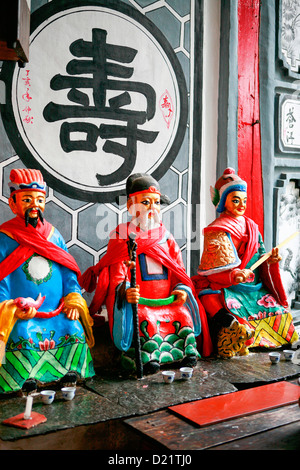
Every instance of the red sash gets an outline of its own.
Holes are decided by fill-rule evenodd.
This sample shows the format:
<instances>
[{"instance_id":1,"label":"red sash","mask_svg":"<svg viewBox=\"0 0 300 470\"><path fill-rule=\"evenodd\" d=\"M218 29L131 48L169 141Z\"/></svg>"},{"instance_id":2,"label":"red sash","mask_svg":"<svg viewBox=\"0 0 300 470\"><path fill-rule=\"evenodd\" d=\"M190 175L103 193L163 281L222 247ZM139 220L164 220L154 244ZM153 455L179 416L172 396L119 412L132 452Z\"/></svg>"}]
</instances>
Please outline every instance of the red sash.
<instances>
[{"instance_id":1,"label":"red sash","mask_svg":"<svg viewBox=\"0 0 300 470\"><path fill-rule=\"evenodd\" d=\"M32 254L36 253L42 256L65 266L75 272L79 276L80 274L80 270L74 258L67 252L53 243L47 240L47 238L50 234L53 226L44 220L44 226L39 219L36 229L30 225L26 227L23 218L17 217L4 223L0 227L0 232L9 233L19 245L15 250L0 263L0 281L10 274L25 262Z\"/></svg>"},{"instance_id":2,"label":"red sash","mask_svg":"<svg viewBox=\"0 0 300 470\"><path fill-rule=\"evenodd\" d=\"M138 231L136 227L132 224L120 224L110 235L110 240L107 248L107 252L96 265L87 269L83 275L79 278L79 282L82 287L89 292L91 292L96 289L94 297L89 308L91 314L98 312L105 301L109 284L109 266L115 263L123 262L129 259L127 240L128 242L129 229L136 234L137 254L143 253L156 260L169 269L174 273L178 280L191 289L198 304L202 327L203 351L203 355L208 356L212 353L212 348L205 311L196 294L194 286L190 278L186 273L185 269L173 260L159 243L165 236L166 230L163 224L156 228L146 232Z\"/></svg>"},{"instance_id":3,"label":"red sash","mask_svg":"<svg viewBox=\"0 0 300 470\"><path fill-rule=\"evenodd\" d=\"M129 260L128 247L128 234L129 223L125 224L121 224L110 234L110 238L106 253L95 266L89 267L79 279L79 283L86 291L91 292L95 290L97 282L97 278L103 270L113 264ZM153 258L175 273L177 278L181 280L185 285L193 286L183 267L177 264L166 252L159 243L165 235L166 230L162 223L158 228L144 232L138 231L136 227L130 224L131 232L135 233L137 246L136 254L144 253ZM103 302L106 296L106 293L102 286L101 302ZM95 297L101 294L96 292ZM102 307L100 303L99 308Z\"/></svg>"}]
</instances>

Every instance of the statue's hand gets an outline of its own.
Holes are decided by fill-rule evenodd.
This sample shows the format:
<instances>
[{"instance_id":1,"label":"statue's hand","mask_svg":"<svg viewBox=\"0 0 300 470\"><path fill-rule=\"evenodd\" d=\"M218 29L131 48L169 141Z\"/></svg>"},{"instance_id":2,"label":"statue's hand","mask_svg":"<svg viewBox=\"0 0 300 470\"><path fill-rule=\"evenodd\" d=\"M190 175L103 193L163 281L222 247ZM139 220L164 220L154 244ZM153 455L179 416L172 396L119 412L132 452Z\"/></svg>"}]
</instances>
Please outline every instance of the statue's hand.
<instances>
[{"instance_id":1,"label":"statue's hand","mask_svg":"<svg viewBox=\"0 0 300 470\"><path fill-rule=\"evenodd\" d=\"M240 270L241 269L236 269L233 276L234 281L236 284L244 282L246 282L247 279L251 277L254 277L254 274L252 270L248 269L244 269Z\"/></svg>"},{"instance_id":2,"label":"statue's hand","mask_svg":"<svg viewBox=\"0 0 300 470\"><path fill-rule=\"evenodd\" d=\"M173 303L173 304L182 305L186 302L188 294L185 291L181 290L175 290L171 292L171 295L175 295L176 297Z\"/></svg>"},{"instance_id":3,"label":"statue's hand","mask_svg":"<svg viewBox=\"0 0 300 470\"><path fill-rule=\"evenodd\" d=\"M29 307L29 308L25 310L26 309L17 308L15 312L16 317L23 320L28 320L34 317L36 317L35 316L37 312L35 308L33 307Z\"/></svg>"},{"instance_id":4,"label":"statue's hand","mask_svg":"<svg viewBox=\"0 0 300 470\"><path fill-rule=\"evenodd\" d=\"M140 292L139 294L140 288L141 287L137 286L134 288L128 288L126 291L126 301L129 303L133 304L137 304L139 302L140 296Z\"/></svg>"},{"instance_id":5,"label":"statue's hand","mask_svg":"<svg viewBox=\"0 0 300 470\"><path fill-rule=\"evenodd\" d=\"M80 316L78 309L74 308L65 308L63 311L66 315L68 319L73 320L78 320Z\"/></svg>"},{"instance_id":6,"label":"statue's hand","mask_svg":"<svg viewBox=\"0 0 300 470\"><path fill-rule=\"evenodd\" d=\"M279 249L276 247L272 249L272 253L270 257L268 259L268 264L274 264L280 262L282 258L279 254Z\"/></svg>"},{"instance_id":7,"label":"statue's hand","mask_svg":"<svg viewBox=\"0 0 300 470\"><path fill-rule=\"evenodd\" d=\"M126 260L125 262L124 260L124 265L130 270L134 268L136 265L136 263L135 262L130 260Z\"/></svg>"}]
</instances>

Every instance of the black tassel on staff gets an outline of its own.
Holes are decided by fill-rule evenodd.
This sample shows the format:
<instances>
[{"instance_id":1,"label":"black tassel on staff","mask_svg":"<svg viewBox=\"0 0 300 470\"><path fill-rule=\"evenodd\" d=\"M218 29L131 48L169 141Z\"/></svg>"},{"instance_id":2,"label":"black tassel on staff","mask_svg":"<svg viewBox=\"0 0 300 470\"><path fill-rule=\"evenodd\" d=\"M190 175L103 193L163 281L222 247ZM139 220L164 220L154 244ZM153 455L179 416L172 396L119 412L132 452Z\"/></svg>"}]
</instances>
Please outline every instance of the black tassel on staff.
<instances>
[{"instance_id":1,"label":"black tassel on staff","mask_svg":"<svg viewBox=\"0 0 300 470\"><path fill-rule=\"evenodd\" d=\"M137 378L143 378L143 367L141 357L141 352L139 332L138 304L132 304L133 315L134 331L134 336L135 352L136 360ZM128 245L128 249L130 260L134 263L131 272L131 288L136 288L136 254L137 244L135 240L137 234L131 233L129 236Z\"/></svg>"}]
</instances>

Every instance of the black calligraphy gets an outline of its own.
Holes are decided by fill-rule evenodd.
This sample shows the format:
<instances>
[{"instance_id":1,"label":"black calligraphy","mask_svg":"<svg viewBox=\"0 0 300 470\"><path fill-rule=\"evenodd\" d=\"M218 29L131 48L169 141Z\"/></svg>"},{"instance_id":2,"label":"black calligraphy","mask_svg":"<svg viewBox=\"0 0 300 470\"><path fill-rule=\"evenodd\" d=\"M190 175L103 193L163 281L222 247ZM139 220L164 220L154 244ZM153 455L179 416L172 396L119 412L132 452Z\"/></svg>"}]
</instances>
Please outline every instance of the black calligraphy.
<instances>
[{"instance_id":1,"label":"black calligraphy","mask_svg":"<svg viewBox=\"0 0 300 470\"><path fill-rule=\"evenodd\" d=\"M80 151L97 152L97 144L98 138L105 140L102 150L107 154L113 154L122 157L122 162L118 169L107 175L95 174L100 185L114 184L123 180L131 174L136 162L138 141L148 144L154 143L159 131L142 130L141 126L154 117L156 110L156 94L154 89L147 83L128 80L133 76L134 68L129 66L136 56L137 50L129 47L107 44L107 31L100 29L92 29L92 42L79 39L71 44L70 51L75 58L67 64L66 70L68 75L64 76L59 74L53 77L50 83L51 90L60 90L69 89L67 96L71 104L58 104L51 102L45 107L43 115L47 122L64 121L60 128L60 141L62 148L65 152ZM132 104L131 93L143 95L144 110L130 109L128 105ZM84 121L84 118L94 118L106 120L99 126L93 123ZM72 140L72 133L83 133L85 137L81 140ZM87 92L88 88L92 91L93 105ZM108 92L117 92L117 95L108 99ZM125 145L113 139L125 139ZM115 122L107 125L107 121ZM74 123L74 118L79 119Z\"/></svg>"},{"instance_id":2,"label":"black calligraphy","mask_svg":"<svg viewBox=\"0 0 300 470\"><path fill-rule=\"evenodd\" d=\"M24 119L23 117L23 121L27 124L32 124L33 122L33 117L31 114L32 109L31 108L29 104L32 99L32 97L30 94L31 80L29 75L31 71L27 70L26 71L26 75L22 80L24 81L25 91L22 95L22 100L25 101L25 107L26 108L22 109L22 112L26 113Z\"/></svg>"},{"instance_id":3,"label":"black calligraphy","mask_svg":"<svg viewBox=\"0 0 300 470\"><path fill-rule=\"evenodd\" d=\"M292 145L295 138L293 134L294 130L294 126L296 122L296 120L294 116L294 108L292 107L293 108L289 108L289 112L286 115L286 121L288 124L288 129L286 133L286 138L288 143L290 143L291 141Z\"/></svg>"}]
</instances>

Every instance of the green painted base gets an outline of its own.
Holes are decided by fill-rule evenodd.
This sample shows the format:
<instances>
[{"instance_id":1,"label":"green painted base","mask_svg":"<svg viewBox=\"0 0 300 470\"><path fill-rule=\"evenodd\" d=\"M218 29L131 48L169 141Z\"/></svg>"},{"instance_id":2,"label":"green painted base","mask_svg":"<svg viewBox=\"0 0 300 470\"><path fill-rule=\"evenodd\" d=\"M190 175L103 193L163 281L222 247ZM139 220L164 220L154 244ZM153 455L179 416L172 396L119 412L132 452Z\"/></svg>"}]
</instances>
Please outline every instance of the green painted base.
<instances>
[{"instance_id":1,"label":"green painted base","mask_svg":"<svg viewBox=\"0 0 300 470\"><path fill-rule=\"evenodd\" d=\"M49 350L45 351L36 351L28 349L24 349L19 351L6 351L5 362L0 368L0 393L14 392L20 390L26 380L32 378L42 383L48 383L60 380L63 377L70 371L76 372L80 378L88 378L95 375L91 354L87 344L75 343L75 344Z\"/></svg>"}]
</instances>

